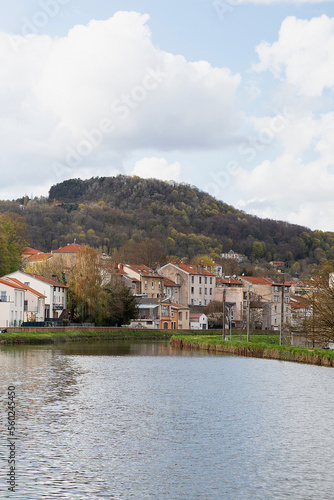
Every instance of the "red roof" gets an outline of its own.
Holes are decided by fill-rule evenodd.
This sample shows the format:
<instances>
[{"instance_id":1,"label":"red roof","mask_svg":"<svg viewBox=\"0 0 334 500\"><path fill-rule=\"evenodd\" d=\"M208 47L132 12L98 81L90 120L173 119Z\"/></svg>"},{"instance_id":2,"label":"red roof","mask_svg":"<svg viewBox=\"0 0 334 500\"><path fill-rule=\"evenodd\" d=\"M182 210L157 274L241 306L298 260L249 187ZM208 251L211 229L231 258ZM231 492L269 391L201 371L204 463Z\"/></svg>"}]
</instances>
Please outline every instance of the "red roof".
<instances>
[{"instance_id":1,"label":"red roof","mask_svg":"<svg viewBox=\"0 0 334 500\"><path fill-rule=\"evenodd\" d=\"M24 289L24 286L19 286L19 285L6 280L6 278L0 278L0 283L4 285L6 285L12 288L17 289Z\"/></svg>"},{"instance_id":2,"label":"red roof","mask_svg":"<svg viewBox=\"0 0 334 500\"><path fill-rule=\"evenodd\" d=\"M49 253L38 252L38 253L31 255L30 255L28 259L29 261L33 261L38 260L50 258L49 257L53 254Z\"/></svg>"},{"instance_id":3,"label":"red roof","mask_svg":"<svg viewBox=\"0 0 334 500\"><path fill-rule=\"evenodd\" d=\"M177 264L173 264L177 267L190 274L201 275L212 276L216 276L215 274L207 271L203 266L197 265L193 265L185 264L181 262L182 263Z\"/></svg>"},{"instance_id":4,"label":"red roof","mask_svg":"<svg viewBox=\"0 0 334 500\"><path fill-rule=\"evenodd\" d=\"M37 274L31 273L24 273L26 274L46 283L47 283L53 286L56 286L64 288L68 288L68 286L54 281Z\"/></svg>"},{"instance_id":5,"label":"red roof","mask_svg":"<svg viewBox=\"0 0 334 500\"><path fill-rule=\"evenodd\" d=\"M2 279L11 282L15 285L15 284L18 285L19 288L22 288L30 292L39 297L46 297L43 294L26 285L17 279L15 278L10 277L6 277Z\"/></svg>"},{"instance_id":6,"label":"red roof","mask_svg":"<svg viewBox=\"0 0 334 500\"><path fill-rule=\"evenodd\" d=\"M297 309L306 307L310 305L311 305L311 301L305 298L300 296L294 295L293 297L292 295L290 299L291 303L291 308L293 309Z\"/></svg>"},{"instance_id":7,"label":"red roof","mask_svg":"<svg viewBox=\"0 0 334 500\"><path fill-rule=\"evenodd\" d=\"M163 277L164 285L167 286L171 286L175 287L176 286L180 287L181 285L174 282L174 281L167 277Z\"/></svg>"},{"instance_id":8,"label":"red roof","mask_svg":"<svg viewBox=\"0 0 334 500\"><path fill-rule=\"evenodd\" d=\"M274 283L268 278L257 277L249 276L240 276L240 279L245 280L255 285L273 285Z\"/></svg>"},{"instance_id":9,"label":"red roof","mask_svg":"<svg viewBox=\"0 0 334 500\"><path fill-rule=\"evenodd\" d=\"M44 253L40 251L32 248L31 247L27 247L23 250L22 254L25 255L30 256L35 254Z\"/></svg>"},{"instance_id":10,"label":"red roof","mask_svg":"<svg viewBox=\"0 0 334 500\"><path fill-rule=\"evenodd\" d=\"M73 243L74 244L69 244L64 247L52 251L52 253L76 253L80 251L83 248L82 245L77 244Z\"/></svg>"},{"instance_id":11,"label":"red roof","mask_svg":"<svg viewBox=\"0 0 334 500\"><path fill-rule=\"evenodd\" d=\"M233 278L229 277L216 277L216 284L229 284L242 286L241 282Z\"/></svg>"},{"instance_id":12,"label":"red roof","mask_svg":"<svg viewBox=\"0 0 334 500\"><path fill-rule=\"evenodd\" d=\"M155 277L159 278L164 279L164 277L155 271L144 265L135 265L126 264L122 265L140 274L141 276L146 277ZM122 270L126 272L126 269L122 268L124 269Z\"/></svg>"}]
</instances>

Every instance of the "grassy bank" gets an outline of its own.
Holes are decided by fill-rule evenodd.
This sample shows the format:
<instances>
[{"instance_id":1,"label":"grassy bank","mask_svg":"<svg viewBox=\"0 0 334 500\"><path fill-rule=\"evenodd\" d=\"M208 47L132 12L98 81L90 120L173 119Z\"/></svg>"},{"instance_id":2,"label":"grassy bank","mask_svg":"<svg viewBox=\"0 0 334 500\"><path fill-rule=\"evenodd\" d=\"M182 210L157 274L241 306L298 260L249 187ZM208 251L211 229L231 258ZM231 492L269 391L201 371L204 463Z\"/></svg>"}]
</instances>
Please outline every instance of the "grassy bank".
<instances>
[{"instance_id":1,"label":"grassy bank","mask_svg":"<svg viewBox=\"0 0 334 500\"><path fill-rule=\"evenodd\" d=\"M141 340L169 340L175 331L159 330L151 330L112 328L109 330L105 328L95 328L90 330L89 328L73 330L65 328L50 328L33 331L22 331L10 331L6 333L0 333L0 345L29 344L50 344L66 342L80 342L106 340L124 340L128 339ZM187 334L194 336L192 331ZM202 338L206 334L201 333ZM186 335L186 332L182 332ZM210 331L210 336L212 335Z\"/></svg>"},{"instance_id":2,"label":"grassy bank","mask_svg":"<svg viewBox=\"0 0 334 500\"><path fill-rule=\"evenodd\" d=\"M262 336L254 337L250 343L238 340L228 341L223 341L221 335L203 336L190 336L174 335L171 339L172 346L182 348L204 350L212 351L244 356L306 363L331 367L334 367L334 351L323 349L296 347L265 344L260 340Z\"/></svg>"},{"instance_id":3,"label":"grassy bank","mask_svg":"<svg viewBox=\"0 0 334 500\"><path fill-rule=\"evenodd\" d=\"M47 332L16 332L0 333L0 344L4 345L23 344L50 344L66 342L83 342L88 341L132 339L145 340L169 340L172 334L164 331L153 331L135 330L119 329L121 330L105 331L87 331L75 330Z\"/></svg>"}]
</instances>

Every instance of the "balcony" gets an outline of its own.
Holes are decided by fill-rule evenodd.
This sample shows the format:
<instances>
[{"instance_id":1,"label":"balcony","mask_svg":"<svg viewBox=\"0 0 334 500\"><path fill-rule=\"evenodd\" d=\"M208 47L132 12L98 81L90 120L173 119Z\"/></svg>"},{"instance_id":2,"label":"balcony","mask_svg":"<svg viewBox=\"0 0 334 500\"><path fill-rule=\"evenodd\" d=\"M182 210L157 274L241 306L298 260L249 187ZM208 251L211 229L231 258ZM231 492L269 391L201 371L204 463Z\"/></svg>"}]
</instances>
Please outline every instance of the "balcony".
<instances>
[{"instance_id":1,"label":"balcony","mask_svg":"<svg viewBox=\"0 0 334 500\"><path fill-rule=\"evenodd\" d=\"M62 311L64 308L65 307L61 304L54 304L53 306L53 310Z\"/></svg>"},{"instance_id":2,"label":"balcony","mask_svg":"<svg viewBox=\"0 0 334 500\"><path fill-rule=\"evenodd\" d=\"M135 320L158 320L160 319L158 315L147 315L143 314L145 315L137 315L135 318Z\"/></svg>"}]
</instances>

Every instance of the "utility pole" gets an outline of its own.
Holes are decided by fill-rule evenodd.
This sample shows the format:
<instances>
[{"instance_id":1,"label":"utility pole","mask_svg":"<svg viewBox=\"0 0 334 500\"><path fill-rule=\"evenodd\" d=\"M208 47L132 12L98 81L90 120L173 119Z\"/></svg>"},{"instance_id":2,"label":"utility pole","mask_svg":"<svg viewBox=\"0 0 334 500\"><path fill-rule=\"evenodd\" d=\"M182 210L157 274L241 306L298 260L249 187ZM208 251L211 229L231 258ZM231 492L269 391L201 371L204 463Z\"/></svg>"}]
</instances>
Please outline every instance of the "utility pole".
<instances>
[{"instance_id":1,"label":"utility pole","mask_svg":"<svg viewBox=\"0 0 334 500\"><path fill-rule=\"evenodd\" d=\"M247 294L247 309L246 314L247 314L246 318L247 322L247 342L250 342L250 292L248 289Z\"/></svg>"},{"instance_id":2,"label":"utility pole","mask_svg":"<svg viewBox=\"0 0 334 500\"><path fill-rule=\"evenodd\" d=\"M223 289L223 328L222 339L225 340L225 327L226 329L225 320L225 297L226 291L224 287Z\"/></svg>"},{"instance_id":3,"label":"utility pole","mask_svg":"<svg viewBox=\"0 0 334 500\"><path fill-rule=\"evenodd\" d=\"M283 280L281 290L281 314L280 329L280 333L279 344L282 345L283 343L283 339L284 321L284 278Z\"/></svg>"}]
</instances>

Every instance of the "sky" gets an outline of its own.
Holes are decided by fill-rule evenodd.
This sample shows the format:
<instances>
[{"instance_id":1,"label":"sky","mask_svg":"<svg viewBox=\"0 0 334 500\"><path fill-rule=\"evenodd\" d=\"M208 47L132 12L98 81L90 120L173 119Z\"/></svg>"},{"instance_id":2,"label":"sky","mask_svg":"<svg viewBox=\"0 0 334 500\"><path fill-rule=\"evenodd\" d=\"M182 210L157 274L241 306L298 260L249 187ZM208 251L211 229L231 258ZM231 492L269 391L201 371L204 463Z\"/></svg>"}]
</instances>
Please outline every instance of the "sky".
<instances>
[{"instance_id":1,"label":"sky","mask_svg":"<svg viewBox=\"0 0 334 500\"><path fill-rule=\"evenodd\" d=\"M325 231L334 231L334 0L93 0L19 0L5 3L1 0L4 6L0 20L0 160L1 171L0 199L16 199L22 196L47 196L51 186L70 178L88 179L96 176L134 175L190 184L239 209L260 217L282 220Z\"/></svg>"}]
</instances>

